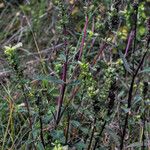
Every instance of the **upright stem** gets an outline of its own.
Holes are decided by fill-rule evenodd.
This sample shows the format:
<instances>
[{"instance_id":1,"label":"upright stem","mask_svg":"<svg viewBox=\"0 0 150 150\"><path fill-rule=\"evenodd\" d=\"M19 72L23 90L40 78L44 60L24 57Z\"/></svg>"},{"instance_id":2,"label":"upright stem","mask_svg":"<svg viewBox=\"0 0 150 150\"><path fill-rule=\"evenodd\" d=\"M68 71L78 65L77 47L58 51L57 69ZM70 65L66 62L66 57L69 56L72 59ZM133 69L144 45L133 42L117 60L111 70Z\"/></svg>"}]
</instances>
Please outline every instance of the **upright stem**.
<instances>
[{"instance_id":1,"label":"upright stem","mask_svg":"<svg viewBox=\"0 0 150 150\"><path fill-rule=\"evenodd\" d=\"M143 123L143 128L142 139L143 145L142 146L142 150L144 150L146 146L145 145L145 131L146 117L146 106L145 102L146 96L148 92L148 83L146 82L144 82L143 91L143 103L142 103L144 111L143 114L143 119L142 117Z\"/></svg>"},{"instance_id":2,"label":"upright stem","mask_svg":"<svg viewBox=\"0 0 150 150\"><path fill-rule=\"evenodd\" d=\"M86 21L84 27L83 35L80 47L78 60L81 60L82 55L83 51L83 49L85 41L87 29L88 23L88 16L86 16Z\"/></svg>"},{"instance_id":3,"label":"upright stem","mask_svg":"<svg viewBox=\"0 0 150 150\"><path fill-rule=\"evenodd\" d=\"M79 90L81 88L78 87L76 88L74 88L71 93L72 93L71 97L70 97L68 102L67 103L60 115L59 119L60 121L64 113L67 109L68 108L70 103L71 103L71 101Z\"/></svg>"},{"instance_id":4,"label":"upright stem","mask_svg":"<svg viewBox=\"0 0 150 150\"><path fill-rule=\"evenodd\" d=\"M70 123L70 117L71 119L69 112L67 114L67 125L66 129L67 127L66 132L66 137L65 142L67 145L69 133Z\"/></svg>"},{"instance_id":5,"label":"upright stem","mask_svg":"<svg viewBox=\"0 0 150 150\"><path fill-rule=\"evenodd\" d=\"M43 127L42 116L39 116L40 126L40 133L41 141L44 147L45 147L45 143L43 133Z\"/></svg>"},{"instance_id":6,"label":"upright stem","mask_svg":"<svg viewBox=\"0 0 150 150\"><path fill-rule=\"evenodd\" d=\"M1 149L4 150L5 146L5 142L7 141L7 136L9 131L7 130L9 130L9 126L10 126L13 113L14 107L14 103L13 105L11 101L10 103L10 112L7 125L5 133L4 132L3 143Z\"/></svg>"},{"instance_id":7,"label":"upright stem","mask_svg":"<svg viewBox=\"0 0 150 150\"><path fill-rule=\"evenodd\" d=\"M29 125L32 133L33 130L32 129L32 119L31 118L29 105L25 91L25 89L23 83L21 83L22 85L21 86L24 98L24 102L28 113ZM36 150L36 148L34 140L33 133L32 135L31 133L33 142L34 150Z\"/></svg>"},{"instance_id":8,"label":"upright stem","mask_svg":"<svg viewBox=\"0 0 150 150\"><path fill-rule=\"evenodd\" d=\"M138 19L137 21L138 17L138 3L136 3L134 7L135 11L135 15L134 13L135 18L132 19L135 19L134 28L134 33L135 31L134 36L134 41L133 52L133 56L134 58L134 54L136 50L137 34L137 23ZM135 62L133 58L133 60L133 70L134 68L134 64Z\"/></svg>"},{"instance_id":9,"label":"upright stem","mask_svg":"<svg viewBox=\"0 0 150 150\"><path fill-rule=\"evenodd\" d=\"M90 150L91 148L92 143L94 135L95 130L96 118L95 116L94 121L92 126L92 130L89 144L87 150Z\"/></svg>"},{"instance_id":10,"label":"upright stem","mask_svg":"<svg viewBox=\"0 0 150 150\"><path fill-rule=\"evenodd\" d=\"M41 141L43 145L43 147L45 147L45 143L43 133L43 124L42 117L41 112L42 114L41 107L42 105L41 104L42 100L40 96L37 96L37 102L36 103L38 107L39 120L40 124L40 135Z\"/></svg>"},{"instance_id":11,"label":"upright stem","mask_svg":"<svg viewBox=\"0 0 150 150\"><path fill-rule=\"evenodd\" d=\"M105 129L105 126L107 122L105 120L102 126L101 130L97 138L96 139L93 150L95 150L96 149L99 142L99 141L104 129Z\"/></svg>"},{"instance_id":12,"label":"upright stem","mask_svg":"<svg viewBox=\"0 0 150 150\"><path fill-rule=\"evenodd\" d=\"M57 126L60 120L60 116L63 102L65 92L66 86L66 80L67 74L68 60L68 54L69 52L67 48L67 43L66 38L64 42L65 47L66 59L63 65L63 70L62 79L64 83L61 85L60 91L60 95L58 101L58 105L56 119L56 124ZM66 27L64 25L64 35L66 36L67 35L66 31Z\"/></svg>"},{"instance_id":13,"label":"upright stem","mask_svg":"<svg viewBox=\"0 0 150 150\"><path fill-rule=\"evenodd\" d=\"M143 128L142 141L142 150L146 149L145 148L145 118L146 120L145 113L145 108L144 108L143 121Z\"/></svg>"},{"instance_id":14,"label":"upright stem","mask_svg":"<svg viewBox=\"0 0 150 150\"><path fill-rule=\"evenodd\" d=\"M142 58L142 59L139 64L132 78L132 80L130 86L128 97L128 109L131 109L132 96L134 83L136 77L139 71L139 70L141 67L143 63L147 53L147 51L146 51ZM123 150L124 143L124 139L126 134L126 129L128 124L129 112L126 114L125 121L123 129L123 133L121 139L120 150Z\"/></svg>"}]
</instances>

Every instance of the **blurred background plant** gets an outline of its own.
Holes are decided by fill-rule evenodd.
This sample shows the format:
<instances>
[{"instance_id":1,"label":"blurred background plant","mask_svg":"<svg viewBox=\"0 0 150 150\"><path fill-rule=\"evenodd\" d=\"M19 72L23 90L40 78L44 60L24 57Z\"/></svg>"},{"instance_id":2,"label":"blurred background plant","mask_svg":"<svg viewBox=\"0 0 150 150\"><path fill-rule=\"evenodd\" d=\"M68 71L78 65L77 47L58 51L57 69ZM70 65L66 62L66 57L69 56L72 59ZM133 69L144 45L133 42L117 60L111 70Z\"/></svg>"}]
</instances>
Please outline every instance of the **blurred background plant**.
<instances>
[{"instance_id":1,"label":"blurred background plant","mask_svg":"<svg viewBox=\"0 0 150 150\"><path fill-rule=\"evenodd\" d=\"M150 37L149 0L144 1L100 0L89 0L85 1L77 0L26 0L22 1L16 0L1 0L0 3L0 93L0 149L4 150L11 149L16 150L20 149L49 150L75 149L79 150L85 149L89 150L100 149L137 149L142 150L150 148L149 141L150 128L149 111L150 103L149 98L149 45Z\"/></svg>"}]
</instances>

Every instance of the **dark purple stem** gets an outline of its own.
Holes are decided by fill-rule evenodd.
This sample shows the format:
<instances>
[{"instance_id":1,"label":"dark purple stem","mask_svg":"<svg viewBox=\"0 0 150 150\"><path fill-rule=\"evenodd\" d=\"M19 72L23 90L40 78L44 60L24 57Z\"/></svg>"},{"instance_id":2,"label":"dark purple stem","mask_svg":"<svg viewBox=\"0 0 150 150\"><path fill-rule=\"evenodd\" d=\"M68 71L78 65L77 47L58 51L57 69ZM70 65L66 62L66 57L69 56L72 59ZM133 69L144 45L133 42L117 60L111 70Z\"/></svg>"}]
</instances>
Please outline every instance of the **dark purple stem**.
<instances>
[{"instance_id":1,"label":"dark purple stem","mask_svg":"<svg viewBox=\"0 0 150 150\"><path fill-rule=\"evenodd\" d=\"M86 21L84 27L83 35L80 48L79 53L78 61L79 59L80 61L82 56L83 50L83 49L85 41L87 29L88 23L88 16L86 16Z\"/></svg>"},{"instance_id":2,"label":"dark purple stem","mask_svg":"<svg viewBox=\"0 0 150 150\"><path fill-rule=\"evenodd\" d=\"M101 55L104 50L107 46L107 44L103 43L102 43L102 45L101 45L98 53L95 57L92 65L94 66Z\"/></svg>"},{"instance_id":3,"label":"dark purple stem","mask_svg":"<svg viewBox=\"0 0 150 150\"><path fill-rule=\"evenodd\" d=\"M56 119L56 124L57 126L60 120L59 118L60 118L61 111L64 97L66 86L66 78L67 74L68 60L68 52L69 52L67 48L67 42L65 38L64 45L65 45L66 59L63 65L63 68L62 79L64 83L61 85L60 91L60 95L58 99L58 105ZM65 26L64 27L64 34L66 37L67 34Z\"/></svg>"},{"instance_id":4,"label":"dark purple stem","mask_svg":"<svg viewBox=\"0 0 150 150\"><path fill-rule=\"evenodd\" d=\"M138 74L139 71L143 63L147 53L146 51L145 53L142 58L142 59L139 64L132 78L132 80L130 86L128 97L128 109L131 109L132 96L134 84L135 79ZM126 115L125 120L123 131L123 133L121 139L120 150L123 150L124 143L124 139L126 134L126 129L128 125L129 111Z\"/></svg>"}]
</instances>

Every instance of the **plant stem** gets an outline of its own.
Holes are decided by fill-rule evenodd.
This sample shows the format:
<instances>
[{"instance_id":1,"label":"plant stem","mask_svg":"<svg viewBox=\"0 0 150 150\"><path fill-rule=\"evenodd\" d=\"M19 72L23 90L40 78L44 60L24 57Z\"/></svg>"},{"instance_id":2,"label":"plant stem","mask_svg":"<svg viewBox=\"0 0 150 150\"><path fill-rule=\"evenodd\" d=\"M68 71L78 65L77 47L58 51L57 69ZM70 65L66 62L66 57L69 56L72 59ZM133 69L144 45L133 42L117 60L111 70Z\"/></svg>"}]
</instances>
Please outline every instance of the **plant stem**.
<instances>
[{"instance_id":1,"label":"plant stem","mask_svg":"<svg viewBox=\"0 0 150 150\"><path fill-rule=\"evenodd\" d=\"M143 128L142 141L142 150L146 149L145 148L145 119L146 121L145 112L146 114L145 109L144 107L143 121Z\"/></svg>"},{"instance_id":2,"label":"plant stem","mask_svg":"<svg viewBox=\"0 0 150 150\"><path fill-rule=\"evenodd\" d=\"M90 150L91 148L92 143L94 135L95 130L96 118L95 116L93 124L92 129L90 140L87 150Z\"/></svg>"},{"instance_id":3,"label":"plant stem","mask_svg":"<svg viewBox=\"0 0 150 150\"><path fill-rule=\"evenodd\" d=\"M95 144L93 150L95 150L97 147L99 141L104 129L105 129L105 126L107 122L105 120L102 126L101 130L97 138L96 139Z\"/></svg>"},{"instance_id":4,"label":"plant stem","mask_svg":"<svg viewBox=\"0 0 150 150\"><path fill-rule=\"evenodd\" d=\"M37 97L37 101L36 104L38 107L38 111L40 126L40 135L41 141L43 145L44 149L45 147L45 143L43 133L43 127L42 114L40 113L42 113L41 109L42 105L42 100L40 96L38 95L39 96L35 96Z\"/></svg>"},{"instance_id":5,"label":"plant stem","mask_svg":"<svg viewBox=\"0 0 150 150\"><path fill-rule=\"evenodd\" d=\"M114 105L115 97L115 93L114 93L116 89L116 81L114 82L112 82L112 84L109 90L109 94L108 95L109 102L107 112L107 116L105 116L110 118L112 113L112 109ZM96 139L95 144L93 150L95 150L96 149L101 136L103 132L108 121L106 119L103 124L100 132L97 138Z\"/></svg>"},{"instance_id":6,"label":"plant stem","mask_svg":"<svg viewBox=\"0 0 150 150\"><path fill-rule=\"evenodd\" d=\"M68 60L68 54L69 52L67 48L67 42L65 38L64 43L65 49L66 59L63 65L63 70L62 79L64 83L61 85L60 91L60 95L58 99L58 106L56 118L56 125L58 125L59 124L61 111L62 106L65 93L66 87L66 80L67 74ZM64 26L64 34L66 38L67 33L65 25Z\"/></svg>"},{"instance_id":7,"label":"plant stem","mask_svg":"<svg viewBox=\"0 0 150 150\"><path fill-rule=\"evenodd\" d=\"M148 92L148 83L146 82L144 82L143 91L143 101L142 105L144 110L142 119L143 121L143 126L142 139L143 145L142 146L142 150L144 150L146 146L145 145L145 139L146 135L145 137L145 132L146 118L146 103L145 102L146 96Z\"/></svg>"},{"instance_id":8,"label":"plant stem","mask_svg":"<svg viewBox=\"0 0 150 150\"><path fill-rule=\"evenodd\" d=\"M68 111L67 116L67 123L66 136L65 142L67 145L69 133L70 121L70 115Z\"/></svg>"},{"instance_id":9,"label":"plant stem","mask_svg":"<svg viewBox=\"0 0 150 150\"><path fill-rule=\"evenodd\" d=\"M39 119L40 123L40 133L41 141L44 147L45 147L45 143L43 133L43 126L42 117L41 115Z\"/></svg>"},{"instance_id":10,"label":"plant stem","mask_svg":"<svg viewBox=\"0 0 150 150\"><path fill-rule=\"evenodd\" d=\"M128 109L131 109L131 104L132 98L133 88L135 79L139 71L139 70L141 67L143 63L147 53L147 51L146 51L142 58L142 59L139 64L134 74L133 73L132 81L131 82L129 91L128 96ZM126 114L125 121L123 129L123 133L121 139L120 150L123 150L124 143L124 139L126 134L126 129L128 124L129 112Z\"/></svg>"},{"instance_id":11,"label":"plant stem","mask_svg":"<svg viewBox=\"0 0 150 150\"><path fill-rule=\"evenodd\" d=\"M78 61L79 60L81 60L82 54L83 53L83 49L85 41L87 29L88 23L88 16L86 16L86 21L84 26L83 35L80 48L79 53Z\"/></svg>"},{"instance_id":12,"label":"plant stem","mask_svg":"<svg viewBox=\"0 0 150 150\"><path fill-rule=\"evenodd\" d=\"M61 119L64 113L67 109L68 108L70 103L71 103L71 101L79 90L79 87L76 88L72 90L72 94L70 98L69 99L69 100L63 110L60 115L60 118L58 119Z\"/></svg>"},{"instance_id":13,"label":"plant stem","mask_svg":"<svg viewBox=\"0 0 150 150\"><path fill-rule=\"evenodd\" d=\"M5 133L3 139L2 150L4 150L5 146L5 143L7 135L9 128L10 123L11 125L12 113L13 115L14 105L13 104L9 104L11 105L10 109L10 113L7 125ZM11 103L11 102L10 101L10 103Z\"/></svg>"},{"instance_id":14,"label":"plant stem","mask_svg":"<svg viewBox=\"0 0 150 150\"><path fill-rule=\"evenodd\" d=\"M135 4L134 8L135 6L134 10L135 8L135 12L134 17L135 15L134 20L135 18L134 27L134 41L133 52L133 56L134 58L134 54L136 50L137 36L137 23L138 19L137 21L138 17L138 3L135 3ZM135 62L133 58L133 60L133 70L134 68L134 64Z\"/></svg>"}]
</instances>

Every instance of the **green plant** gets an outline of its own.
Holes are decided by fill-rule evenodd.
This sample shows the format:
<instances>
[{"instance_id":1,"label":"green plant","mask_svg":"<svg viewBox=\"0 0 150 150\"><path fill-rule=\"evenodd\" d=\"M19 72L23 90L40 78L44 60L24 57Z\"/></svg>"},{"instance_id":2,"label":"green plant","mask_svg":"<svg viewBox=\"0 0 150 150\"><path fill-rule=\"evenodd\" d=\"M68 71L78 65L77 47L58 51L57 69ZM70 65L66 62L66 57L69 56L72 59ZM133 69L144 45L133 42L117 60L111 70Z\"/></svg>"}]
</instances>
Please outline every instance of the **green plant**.
<instances>
[{"instance_id":1,"label":"green plant","mask_svg":"<svg viewBox=\"0 0 150 150\"><path fill-rule=\"evenodd\" d=\"M33 0L17 5L11 5L14 3L0 2L0 27L2 31L0 34L0 45L4 51L0 51L0 111L0 150L11 149L15 150L20 149L51 150L75 149L79 150L86 149L88 150L93 149L128 149L128 148L141 150L148 149L149 132L149 61L150 23L148 7L149 1L125 1L124 3L120 0L93 0L89 1L73 0L67 0L63 1L57 0L50 1L46 0L37 1Z\"/></svg>"}]
</instances>

